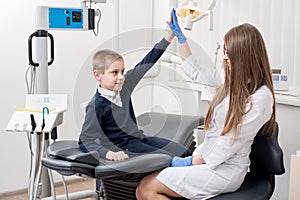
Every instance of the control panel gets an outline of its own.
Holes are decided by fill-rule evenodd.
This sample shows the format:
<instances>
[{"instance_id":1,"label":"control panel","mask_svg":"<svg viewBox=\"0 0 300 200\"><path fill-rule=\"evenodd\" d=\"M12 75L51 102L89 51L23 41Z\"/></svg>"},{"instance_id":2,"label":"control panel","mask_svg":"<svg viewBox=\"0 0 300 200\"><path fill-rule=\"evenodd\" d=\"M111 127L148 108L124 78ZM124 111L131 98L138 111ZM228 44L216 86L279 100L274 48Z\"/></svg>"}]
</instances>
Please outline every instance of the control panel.
<instances>
[{"instance_id":1,"label":"control panel","mask_svg":"<svg viewBox=\"0 0 300 200\"><path fill-rule=\"evenodd\" d=\"M53 7L42 6L38 6L36 12L37 12L36 25L36 29L39 30L53 30L51 29L60 30L82 30L84 31L94 29L94 21L95 13L94 9L90 9L85 6L76 8Z\"/></svg>"},{"instance_id":2,"label":"control panel","mask_svg":"<svg viewBox=\"0 0 300 200\"><path fill-rule=\"evenodd\" d=\"M84 27L83 22L84 17L83 13L83 9L79 9L61 8L49 8L49 28L66 29L72 28L73 29L81 29Z\"/></svg>"}]
</instances>

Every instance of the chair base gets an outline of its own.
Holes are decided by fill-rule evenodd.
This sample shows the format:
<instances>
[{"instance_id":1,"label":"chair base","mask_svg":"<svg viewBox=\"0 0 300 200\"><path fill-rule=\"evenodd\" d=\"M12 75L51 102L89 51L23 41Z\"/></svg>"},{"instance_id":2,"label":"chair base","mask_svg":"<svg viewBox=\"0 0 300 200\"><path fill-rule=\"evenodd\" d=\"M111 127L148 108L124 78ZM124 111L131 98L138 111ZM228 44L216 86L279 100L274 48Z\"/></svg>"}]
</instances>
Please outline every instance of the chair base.
<instances>
[{"instance_id":1,"label":"chair base","mask_svg":"<svg viewBox=\"0 0 300 200\"><path fill-rule=\"evenodd\" d=\"M104 180L103 183L103 196L105 200L136 200L136 197L135 193L137 185L139 184L139 180L131 181L127 181L109 180Z\"/></svg>"}]
</instances>

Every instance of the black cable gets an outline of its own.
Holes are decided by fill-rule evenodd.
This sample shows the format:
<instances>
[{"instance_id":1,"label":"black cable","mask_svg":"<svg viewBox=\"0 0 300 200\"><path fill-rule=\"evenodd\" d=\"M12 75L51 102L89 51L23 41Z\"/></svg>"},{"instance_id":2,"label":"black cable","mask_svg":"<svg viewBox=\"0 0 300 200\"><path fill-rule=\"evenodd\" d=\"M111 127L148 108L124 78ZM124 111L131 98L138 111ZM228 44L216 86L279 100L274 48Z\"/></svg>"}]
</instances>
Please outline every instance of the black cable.
<instances>
[{"instance_id":1,"label":"black cable","mask_svg":"<svg viewBox=\"0 0 300 200\"><path fill-rule=\"evenodd\" d=\"M31 124L32 128L31 132L33 135L34 130L35 130L37 125L36 124L34 117L34 115L32 114L30 114Z\"/></svg>"}]
</instances>

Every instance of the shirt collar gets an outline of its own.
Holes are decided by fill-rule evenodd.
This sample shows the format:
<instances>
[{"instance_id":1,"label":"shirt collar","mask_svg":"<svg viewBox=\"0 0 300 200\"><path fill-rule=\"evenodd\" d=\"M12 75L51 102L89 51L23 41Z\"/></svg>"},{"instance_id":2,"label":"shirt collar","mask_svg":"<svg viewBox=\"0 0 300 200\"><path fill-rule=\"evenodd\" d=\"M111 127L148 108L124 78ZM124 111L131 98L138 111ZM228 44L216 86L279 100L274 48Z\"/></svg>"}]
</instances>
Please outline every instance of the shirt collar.
<instances>
[{"instance_id":1,"label":"shirt collar","mask_svg":"<svg viewBox=\"0 0 300 200\"><path fill-rule=\"evenodd\" d=\"M116 95L117 92L112 90L106 89L99 86L101 85L97 85L97 89L98 91L101 95L102 96L106 96L111 98Z\"/></svg>"},{"instance_id":2,"label":"shirt collar","mask_svg":"<svg viewBox=\"0 0 300 200\"><path fill-rule=\"evenodd\" d=\"M119 91L115 91L107 89L100 87L99 83L97 86L97 90L100 95L108 100L113 103L119 106L120 107L122 107L122 103L120 95L120 92Z\"/></svg>"}]
</instances>

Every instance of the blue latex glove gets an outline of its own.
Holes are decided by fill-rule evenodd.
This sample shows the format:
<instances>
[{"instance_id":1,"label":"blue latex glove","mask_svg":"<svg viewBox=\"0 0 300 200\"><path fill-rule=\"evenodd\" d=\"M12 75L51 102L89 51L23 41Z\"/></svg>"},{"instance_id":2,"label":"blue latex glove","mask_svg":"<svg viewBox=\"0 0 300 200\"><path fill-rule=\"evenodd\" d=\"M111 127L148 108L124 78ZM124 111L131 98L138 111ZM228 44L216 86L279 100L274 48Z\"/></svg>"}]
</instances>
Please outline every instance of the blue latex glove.
<instances>
[{"instance_id":1,"label":"blue latex glove","mask_svg":"<svg viewBox=\"0 0 300 200\"><path fill-rule=\"evenodd\" d=\"M170 163L170 167L175 167L188 166L192 166L192 156L190 156L183 158L175 156L172 160L171 165Z\"/></svg>"},{"instance_id":2,"label":"blue latex glove","mask_svg":"<svg viewBox=\"0 0 300 200\"><path fill-rule=\"evenodd\" d=\"M178 38L178 42L180 43L184 43L186 40L186 38L182 32L178 24L178 22L175 9L173 7L172 12L172 21L168 23L175 36Z\"/></svg>"}]
</instances>

